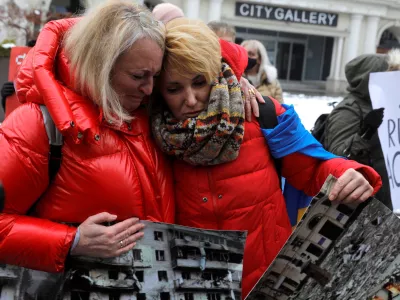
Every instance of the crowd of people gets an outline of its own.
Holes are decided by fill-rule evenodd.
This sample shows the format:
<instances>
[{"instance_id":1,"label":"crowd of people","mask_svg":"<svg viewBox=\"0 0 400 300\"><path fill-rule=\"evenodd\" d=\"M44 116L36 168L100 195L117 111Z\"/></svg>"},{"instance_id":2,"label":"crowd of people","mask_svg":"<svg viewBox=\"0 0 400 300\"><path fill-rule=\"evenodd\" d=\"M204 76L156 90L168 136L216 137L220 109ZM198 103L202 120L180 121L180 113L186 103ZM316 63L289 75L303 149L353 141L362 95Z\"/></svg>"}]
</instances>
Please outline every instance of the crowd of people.
<instances>
[{"instance_id":1,"label":"crowd of people","mask_svg":"<svg viewBox=\"0 0 400 300\"><path fill-rule=\"evenodd\" d=\"M264 44L254 40L237 41L234 27L218 22L206 23L185 18L183 12L170 4L162 4L151 12L138 4L117 0L106 2L79 18L70 18L49 22L42 30L34 47L25 58L14 84L19 101L23 104L5 119L0 128L0 193L4 194L0 208L0 262L48 272L66 272L70 256L116 257L133 249L143 236L141 220L171 223L206 229L246 230L248 234L244 255L242 286L242 298L246 297L280 250L292 231L282 190L280 176L284 177L292 186L310 196L317 194L328 176L333 174L338 180L330 192L329 200L346 203L363 202L379 191L386 178L379 162L359 158L360 145L382 158L376 131L367 140L361 131L357 131L349 114L354 113L354 122L367 116L372 109L367 99L360 110L352 104L359 100L349 98L336 108L329 120L325 148L305 130L292 106L285 105L275 66L271 65ZM54 130L62 134L60 165L55 175L49 178L50 167L48 122L50 117L55 124ZM364 75L353 74L352 65L368 63L370 57L349 63L347 70L352 94L368 99ZM278 123L267 138L263 135L258 118L261 112L257 109L268 102L272 103ZM354 133L342 133L334 127L347 120ZM374 62L380 70L389 69L386 57ZM310 155L304 148L305 144L318 150L319 156ZM390 206L390 198L385 191L380 199ZM292 146L289 150L283 143L276 143L277 136ZM274 162L277 157L282 161L279 171ZM340 113L347 113L349 117L335 117Z\"/></svg>"}]
</instances>

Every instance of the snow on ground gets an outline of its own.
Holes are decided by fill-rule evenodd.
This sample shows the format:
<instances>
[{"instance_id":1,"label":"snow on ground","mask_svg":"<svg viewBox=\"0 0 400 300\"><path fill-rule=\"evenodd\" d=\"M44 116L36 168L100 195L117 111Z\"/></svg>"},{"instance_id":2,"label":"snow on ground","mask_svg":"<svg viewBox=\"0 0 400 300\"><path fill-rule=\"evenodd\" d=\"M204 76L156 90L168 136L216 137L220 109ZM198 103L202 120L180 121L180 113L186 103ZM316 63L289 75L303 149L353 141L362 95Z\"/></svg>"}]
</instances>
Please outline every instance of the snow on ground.
<instances>
[{"instance_id":1,"label":"snow on ground","mask_svg":"<svg viewBox=\"0 0 400 300\"><path fill-rule=\"evenodd\" d=\"M327 104L334 102L339 102L344 98L342 97L314 96L307 95L301 94L297 94L283 93L283 97L285 104L292 104L297 112L301 119L303 124L307 130L311 130L313 128L314 124L318 117L322 114L331 112L333 107Z\"/></svg>"}]
</instances>

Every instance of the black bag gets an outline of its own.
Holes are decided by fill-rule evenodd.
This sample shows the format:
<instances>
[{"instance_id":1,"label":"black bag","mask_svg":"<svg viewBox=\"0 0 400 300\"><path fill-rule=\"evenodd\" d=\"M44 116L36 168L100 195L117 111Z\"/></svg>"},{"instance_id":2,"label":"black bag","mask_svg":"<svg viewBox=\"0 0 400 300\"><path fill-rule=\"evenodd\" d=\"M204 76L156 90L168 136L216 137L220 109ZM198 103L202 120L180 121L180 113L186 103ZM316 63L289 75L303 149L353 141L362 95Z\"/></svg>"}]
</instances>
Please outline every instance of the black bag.
<instances>
[{"instance_id":1,"label":"black bag","mask_svg":"<svg viewBox=\"0 0 400 300\"><path fill-rule=\"evenodd\" d=\"M328 119L330 113L324 113L319 116L316 121L315 120L314 127L311 129L311 133L317 141L319 141L324 147L325 137L325 132ZM338 102L332 102L328 103L328 105L333 107L333 110Z\"/></svg>"},{"instance_id":2,"label":"black bag","mask_svg":"<svg viewBox=\"0 0 400 300\"><path fill-rule=\"evenodd\" d=\"M325 130L327 122L329 115L329 113L324 113L326 114L321 114L317 119L312 130L311 129L311 134L323 145L324 145L325 137Z\"/></svg>"},{"instance_id":3,"label":"black bag","mask_svg":"<svg viewBox=\"0 0 400 300\"><path fill-rule=\"evenodd\" d=\"M319 141L325 148L325 133L328 121L328 116L329 118L330 113L326 113L320 115L315 122L314 125L313 129L311 129L311 133L317 141ZM355 103L360 113L360 129L363 125L363 115L362 110L360 105L356 100ZM328 105L333 107L333 110L336 106L337 102L330 102L332 103L328 103Z\"/></svg>"},{"instance_id":4,"label":"black bag","mask_svg":"<svg viewBox=\"0 0 400 300\"><path fill-rule=\"evenodd\" d=\"M259 116L257 119L262 129L272 129L276 126L278 125L278 121L274 102L268 97L262 96L266 103L262 103L258 102L259 108ZM282 164L281 159L277 159L273 158L276 171L279 179L280 185L280 187L282 187L281 180L281 166Z\"/></svg>"}]
</instances>

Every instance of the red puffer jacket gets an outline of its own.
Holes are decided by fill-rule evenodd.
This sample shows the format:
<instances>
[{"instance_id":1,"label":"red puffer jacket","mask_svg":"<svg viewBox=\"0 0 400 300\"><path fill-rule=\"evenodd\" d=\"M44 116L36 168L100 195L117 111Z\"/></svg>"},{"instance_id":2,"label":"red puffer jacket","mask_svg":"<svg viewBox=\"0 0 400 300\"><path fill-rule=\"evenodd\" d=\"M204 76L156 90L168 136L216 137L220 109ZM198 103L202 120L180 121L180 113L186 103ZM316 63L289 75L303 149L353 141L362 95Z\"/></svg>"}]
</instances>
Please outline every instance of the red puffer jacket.
<instances>
[{"instance_id":1,"label":"red puffer jacket","mask_svg":"<svg viewBox=\"0 0 400 300\"><path fill-rule=\"evenodd\" d=\"M242 285L242 298L246 297L273 260L291 233L291 227L286 210L285 202L279 185L279 181L269 149L257 121L245 122L245 135L238 159L229 163L206 167L195 167L178 160L174 161L174 171L176 202L177 207L176 216L178 224L209 229L230 230L242 230L249 231L245 246ZM282 159L282 175L296 188L304 191L309 195L314 195L318 193L329 173L339 178L348 168L353 168L361 172L369 181L376 191L381 187L381 181L379 175L371 168L352 161L338 158L326 161L321 161L298 153L294 153ZM275 100L276 113L279 117L286 110ZM230 65L234 64L235 60L230 59ZM224 43L220 45L225 48ZM226 50L224 57L226 59Z\"/></svg>"},{"instance_id":2,"label":"red puffer jacket","mask_svg":"<svg viewBox=\"0 0 400 300\"><path fill-rule=\"evenodd\" d=\"M154 221L174 223L174 199L171 167L151 140L148 119L144 109L138 109L131 124L118 128L101 119L99 111L91 101L75 94L65 86L68 82L68 65L62 53L57 52L62 33L73 24L75 20L64 20L51 23L44 28L35 47L26 58L17 79L18 96L22 102L35 102L22 105L7 118L0 128L0 179L4 186L6 196L4 209L0 216L0 262L51 272L63 271L65 261L77 229L61 223L80 223L90 216L105 211L118 216L119 221L133 216ZM48 161L49 143L44 126L44 122L38 103L46 104L55 122L64 135L63 160L53 183L48 187ZM32 216L25 215L37 198L41 198ZM58 74L56 79L52 72L54 63Z\"/></svg>"}]
</instances>

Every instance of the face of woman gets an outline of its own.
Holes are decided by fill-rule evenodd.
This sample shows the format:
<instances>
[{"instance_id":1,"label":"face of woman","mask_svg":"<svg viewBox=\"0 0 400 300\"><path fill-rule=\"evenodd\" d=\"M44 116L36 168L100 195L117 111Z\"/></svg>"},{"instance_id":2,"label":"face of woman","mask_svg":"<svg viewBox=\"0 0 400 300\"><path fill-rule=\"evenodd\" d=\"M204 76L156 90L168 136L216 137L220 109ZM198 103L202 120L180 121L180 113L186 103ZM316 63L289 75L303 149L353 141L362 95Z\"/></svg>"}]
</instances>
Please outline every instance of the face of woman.
<instances>
[{"instance_id":1,"label":"face of woman","mask_svg":"<svg viewBox=\"0 0 400 300\"><path fill-rule=\"evenodd\" d=\"M139 107L145 97L150 95L152 93L154 82L154 78L160 73L163 56L163 52L157 44L156 42L147 38L143 38L135 42L132 47L118 58L115 64L111 80L113 88L119 96L122 107L130 113Z\"/></svg>"},{"instance_id":2,"label":"face of woman","mask_svg":"<svg viewBox=\"0 0 400 300\"><path fill-rule=\"evenodd\" d=\"M179 71L173 70L166 65L166 69L161 73L160 90L162 95L172 114L179 120L184 120L192 117L196 117L207 108L211 89L211 85L208 84L204 76L200 74L190 74L190 76L182 76Z\"/></svg>"},{"instance_id":3,"label":"face of woman","mask_svg":"<svg viewBox=\"0 0 400 300\"><path fill-rule=\"evenodd\" d=\"M249 74L253 73L257 73L258 71L258 69L261 63L261 57L260 57L257 49L247 46L243 48L245 48L248 54L248 57L257 60L257 64L252 68L248 71L246 72Z\"/></svg>"}]
</instances>

